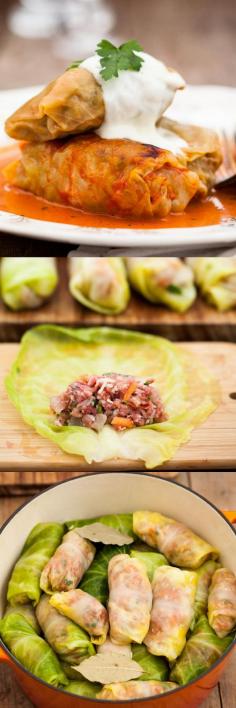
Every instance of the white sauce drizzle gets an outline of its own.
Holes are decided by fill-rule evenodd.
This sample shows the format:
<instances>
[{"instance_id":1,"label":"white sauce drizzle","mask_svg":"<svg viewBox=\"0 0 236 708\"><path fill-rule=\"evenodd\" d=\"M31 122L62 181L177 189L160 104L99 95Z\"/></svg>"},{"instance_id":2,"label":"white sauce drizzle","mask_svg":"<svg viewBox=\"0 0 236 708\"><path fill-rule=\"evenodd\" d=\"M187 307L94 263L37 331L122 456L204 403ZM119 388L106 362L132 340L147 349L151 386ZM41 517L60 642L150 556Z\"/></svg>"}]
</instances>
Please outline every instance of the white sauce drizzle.
<instances>
[{"instance_id":1,"label":"white sauce drizzle","mask_svg":"<svg viewBox=\"0 0 236 708\"><path fill-rule=\"evenodd\" d=\"M139 72L126 70L120 72L118 77L105 81L101 77L100 57L96 55L90 57L83 61L81 65L92 73L97 81L102 87L105 106L105 118L101 126L96 132L103 138L110 139L114 138L118 139L125 138L149 144L178 153L187 145L185 141L175 133L156 125L173 100L176 91L185 87L184 79L176 72L167 68L163 63L146 53L141 52L137 55L142 57L144 61Z\"/></svg>"}]
</instances>

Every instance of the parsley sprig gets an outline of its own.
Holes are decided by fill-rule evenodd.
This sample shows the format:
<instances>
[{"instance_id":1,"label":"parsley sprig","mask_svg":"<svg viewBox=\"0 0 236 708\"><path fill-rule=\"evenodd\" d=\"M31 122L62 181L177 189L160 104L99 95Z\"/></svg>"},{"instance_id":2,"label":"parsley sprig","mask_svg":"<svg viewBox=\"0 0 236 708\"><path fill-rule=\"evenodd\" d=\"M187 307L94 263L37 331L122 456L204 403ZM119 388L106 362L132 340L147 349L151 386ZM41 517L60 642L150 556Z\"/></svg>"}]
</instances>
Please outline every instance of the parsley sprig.
<instances>
[{"instance_id":1,"label":"parsley sprig","mask_svg":"<svg viewBox=\"0 0 236 708\"><path fill-rule=\"evenodd\" d=\"M97 44L96 53L101 57L100 62L102 68L100 72L102 78L106 81L110 80L111 78L118 77L120 71L126 70L139 71L144 60L135 53L143 51L143 50L139 43L135 40L131 40L117 47L107 40L103 39Z\"/></svg>"}]
</instances>

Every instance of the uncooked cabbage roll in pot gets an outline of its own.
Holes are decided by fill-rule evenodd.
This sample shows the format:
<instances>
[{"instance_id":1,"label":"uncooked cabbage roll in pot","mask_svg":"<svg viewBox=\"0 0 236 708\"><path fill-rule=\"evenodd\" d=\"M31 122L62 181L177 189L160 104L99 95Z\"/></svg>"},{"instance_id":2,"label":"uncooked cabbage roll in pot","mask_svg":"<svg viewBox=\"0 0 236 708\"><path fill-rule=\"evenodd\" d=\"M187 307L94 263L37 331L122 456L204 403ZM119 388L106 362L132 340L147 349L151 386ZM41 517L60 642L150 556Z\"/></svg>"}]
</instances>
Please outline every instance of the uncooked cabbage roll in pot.
<instances>
[{"instance_id":1,"label":"uncooked cabbage roll in pot","mask_svg":"<svg viewBox=\"0 0 236 708\"><path fill-rule=\"evenodd\" d=\"M161 694L179 687L175 682L161 682L152 680L148 681L136 680L131 680L123 683L115 683L106 685L102 688L101 692L97 693L96 698L103 700L109 700L118 701L145 698Z\"/></svg>"},{"instance_id":2,"label":"uncooked cabbage roll in pot","mask_svg":"<svg viewBox=\"0 0 236 708\"><path fill-rule=\"evenodd\" d=\"M190 626L193 617L197 580L196 573L168 566L162 566L155 571L152 584L153 596L153 602L150 627L144 642L150 652L157 656L164 656L170 661L174 661L181 653L185 645L187 632Z\"/></svg>"},{"instance_id":3,"label":"uncooked cabbage roll in pot","mask_svg":"<svg viewBox=\"0 0 236 708\"><path fill-rule=\"evenodd\" d=\"M50 559L43 570L40 580L40 587L45 592L51 594L58 591L64 591L76 588L84 574L91 564L94 558L96 550L94 545L89 541L82 538L79 533L77 528L65 534L61 544L56 550L54 554Z\"/></svg>"},{"instance_id":4,"label":"uncooked cabbage roll in pot","mask_svg":"<svg viewBox=\"0 0 236 708\"><path fill-rule=\"evenodd\" d=\"M218 568L213 576L210 588L208 602L208 617L209 623L219 637L223 638L231 632L235 628L236 622L236 577L233 572L230 571L225 568Z\"/></svg>"},{"instance_id":5,"label":"uncooked cabbage roll in pot","mask_svg":"<svg viewBox=\"0 0 236 708\"><path fill-rule=\"evenodd\" d=\"M150 582L145 567L140 561L125 554L119 554L111 559L109 563L108 570L109 594L108 607L110 627L110 636L112 641L118 644L128 644L133 641L141 645L149 627L152 602L152 591Z\"/></svg>"},{"instance_id":6,"label":"uncooked cabbage roll in pot","mask_svg":"<svg viewBox=\"0 0 236 708\"><path fill-rule=\"evenodd\" d=\"M80 302L85 306L100 313L109 314L117 314L123 311L127 307L130 296L130 292L124 265L122 259L118 257L113 258L99 257L70 257L68 262L70 275L69 286L70 291L74 298Z\"/></svg>"},{"instance_id":7,"label":"uncooked cabbage roll in pot","mask_svg":"<svg viewBox=\"0 0 236 708\"><path fill-rule=\"evenodd\" d=\"M50 603L50 599L47 595L43 595L36 609L36 616L44 635L48 643L60 658L62 662L76 665L86 658L95 653L95 651L88 634L71 620L59 613Z\"/></svg>"},{"instance_id":8,"label":"uncooked cabbage roll in pot","mask_svg":"<svg viewBox=\"0 0 236 708\"><path fill-rule=\"evenodd\" d=\"M162 515L157 512L143 511L136 511L133 515L133 530L143 541L152 547L157 548L160 552L164 554L170 563L185 568L194 569L199 567L208 559L217 559L219 555L219 551L197 535L190 529L182 523Z\"/></svg>"},{"instance_id":9,"label":"uncooked cabbage roll in pot","mask_svg":"<svg viewBox=\"0 0 236 708\"><path fill-rule=\"evenodd\" d=\"M108 631L108 616L106 608L93 596L79 589L75 589L66 592L56 593L50 598L50 604L59 611L58 612L72 620L86 631L90 636L93 643L97 644L101 644L105 641Z\"/></svg>"}]
</instances>

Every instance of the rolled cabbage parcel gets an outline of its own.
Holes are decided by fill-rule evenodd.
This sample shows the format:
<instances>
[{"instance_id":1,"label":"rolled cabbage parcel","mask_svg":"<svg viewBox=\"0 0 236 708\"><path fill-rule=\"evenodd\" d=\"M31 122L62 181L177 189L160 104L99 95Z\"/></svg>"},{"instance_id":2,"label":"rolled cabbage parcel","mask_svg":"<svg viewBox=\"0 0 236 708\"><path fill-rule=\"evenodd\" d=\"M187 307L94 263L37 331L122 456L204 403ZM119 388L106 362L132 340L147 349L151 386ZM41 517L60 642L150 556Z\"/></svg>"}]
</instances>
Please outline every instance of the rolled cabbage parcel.
<instances>
[{"instance_id":1,"label":"rolled cabbage parcel","mask_svg":"<svg viewBox=\"0 0 236 708\"><path fill-rule=\"evenodd\" d=\"M199 288L202 295L210 305L214 306L220 311L225 311L236 306L236 257L198 257L186 259L193 270L195 281Z\"/></svg>"},{"instance_id":2,"label":"rolled cabbage parcel","mask_svg":"<svg viewBox=\"0 0 236 708\"><path fill-rule=\"evenodd\" d=\"M157 304L161 303L178 312L185 312L192 304L196 297L196 289L193 282L194 278L193 273L191 268L185 264L178 258L149 257L145 258L139 257L129 257L125 259L129 281L133 288L142 294L149 301Z\"/></svg>"},{"instance_id":3,"label":"rolled cabbage parcel","mask_svg":"<svg viewBox=\"0 0 236 708\"><path fill-rule=\"evenodd\" d=\"M64 524L53 522L51 523L38 523L32 530L27 538L21 554L13 569L8 585L7 596L7 600L11 605L24 604L30 601L35 605L38 603L41 594L40 583L40 579L41 573L47 562L53 554L60 543L63 534Z\"/></svg>"},{"instance_id":4,"label":"rolled cabbage parcel","mask_svg":"<svg viewBox=\"0 0 236 708\"><path fill-rule=\"evenodd\" d=\"M113 258L97 257L70 257L68 261L70 278L69 283L69 289L74 298L82 304L90 309L103 314L117 314L125 310L128 304L130 296L130 291L123 262L121 258L117 257Z\"/></svg>"},{"instance_id":5,"label":"rolled cabbage parcel","mask_svg":"<svg viewBox=\"0 0 236 708\"><path fill-rule=\"evenodd\" d=\"M230 571L225 568L218 568L213 576L208 599L208 617L209 623L219 637L222 638L228 635L236 626L236 576Z\"/></svg>"},{"instance_id":6,"label":"rolled cabbage parcel","mask_svg":"<svg viewBox=\"0 0 236 708\"><path fill-rule=\"evenodd\" d=\"M175 682L161 682L152 680L144 681L129 680L131 681L120 683L116 683L105 685L99 693L97 693L96 697L101 700L108 700L117 701L147 698L151 696L156 696L179 687Z\"/></svg>"},{"instance_id":7,"label":"rolled cabbage parcel","mask_svg":"<svg viewBox=\"0 0 236 708\"><path fill-rule=\"evenodd\" d=\"M109 595L108 606L111 640L118 644L130 644L130 642L142 643L147 633L149 627L152 602L152 591L150 582L145 568L141 562L135 558L131 558L128 554L119 554L111 559L109 563L108 570Z\"/></svg>"},{"instance_id":8,"label":"rolled cabbage parcel","mask_svg":"<svg viewBox=\"0 0 236 708\"><path fill-rule=\"evenodd\" d=\"M4 302L9 308L16 311L24 309L34 309L39 307L51 297L58 283L58 277L55 257L2 257L0 267L0 277L1 295Z\"/></svg>"},{"instance_id":9,"label":"rolled cabbage parcel","mask_svg":"<svg viewBox=\"0 0 236 708\"><path fill-rule=\"evenodd\" d=\"M151 654L158 656L164 656L171 662L175 660L181 653L186 642L186 636L193 617L197 580L196 573L168 566L162 566L155 571L152 584L153 598L153 603L149 630L144 640L144 642Z\"/></svg>"},{"instance_id":10,"label":"rolled cabbage parcel","mask_svg":"<svg viewBox=\"0 0 236 708\"><path fill-rule=\"evenodd\" d=\"M45 592L51 594L58 591L64 591L76 588L84 574L91 564L94 558L96 550L93 544L80 536L77 529L75 529L65 534L62 540L62 544L56 549L55 553L48 562L42 572L40 580L40 587Z\"/></svg>"},{"instance_id":11,"label":"rolled cabbage parcel","mask_svg":"<svg viewBox=\"0 0 236 708\"><path fill-rule=\"evenodd\" d=\"M106 608L94 597L87 593L79 589L75 589L66 592L56 593L50 598L50 604L59 611L58 612L67 617L84 629L89 635L93 644L101 644L105 641L108 631L108 616Z\"/></svg>"},{"instance_id":12,"label":"rolled cabbage parcel","mask_svg":"<svg viewBox=\"0 0 236 708\"><path fill-rule=\"evenodd\" d=\"M219 638L211 628L206 618L203 614L199 619L193 632L188 639L181 656L177 660L172 669L170 675L170 679L181 685L184 685L195 679L204 672L208 671L213 664L217 661L226 650L233 640L233 635L223 638Z\"/></svg>"},{"instance_id":13,"label":"rolled cabbage parcel","mask_svg":"<svg viewBox=\"0 0 236 708\"><path fill-rule=\"evenodd\" d=\"M36 616L43 633L48 643L60 658L62 662L77 665L84 659L95 653L95 650L87 633L71 620L59 613L50 603L50 599L47 595L43 595L40 600L36 610Z\"/></svg>"},{"instance_id":14,"label":"rolled cabbage parcel","mask_svg":"<svg viewBox=\"0 0 236 708\"><path fill-rule=\"evenodd\" d=\"M134 531L144 542L158 550L166 556L167 560L171 563L182 568L195 569L200 567L205 561L210 559L215 560L219 557L219 552L207 542L198 536L190 529L182 523L162 515L157 512L143 511L136 511L133 515L133 527Z\"/></svg>"}]
</instances>

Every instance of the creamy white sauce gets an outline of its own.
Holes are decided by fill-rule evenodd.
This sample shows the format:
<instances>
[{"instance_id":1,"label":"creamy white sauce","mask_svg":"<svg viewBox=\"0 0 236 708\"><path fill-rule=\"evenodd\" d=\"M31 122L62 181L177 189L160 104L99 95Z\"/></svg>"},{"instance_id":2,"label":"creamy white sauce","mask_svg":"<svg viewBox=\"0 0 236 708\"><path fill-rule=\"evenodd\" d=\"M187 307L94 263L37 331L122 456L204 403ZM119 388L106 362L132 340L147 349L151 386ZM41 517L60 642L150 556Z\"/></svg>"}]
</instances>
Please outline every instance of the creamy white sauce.
<instances>
[{"instance_id":1,"label":"creamy white sauce","mask_svg":"<svg viewBox=\"0 0 236 708\"><path fill-rule=\"evenodd\" d=\"M172 131L166 130L156 125L173 100L176 91L185 87L184 79L176 72L167 68L163 63L146 53L141 52L137 55L142 57L144 61L139 71L121 71L118 76L107 81L103 80L100 73L101 69L100 58L97 54L82 62L81 66L90 71L102 88L105 106L105 118L101 126L96 132L103 138L126 138L149 144L169 150L175 153L181 152L182 147L186 147L186 142Z\"/></svg>"}]
</instances>

